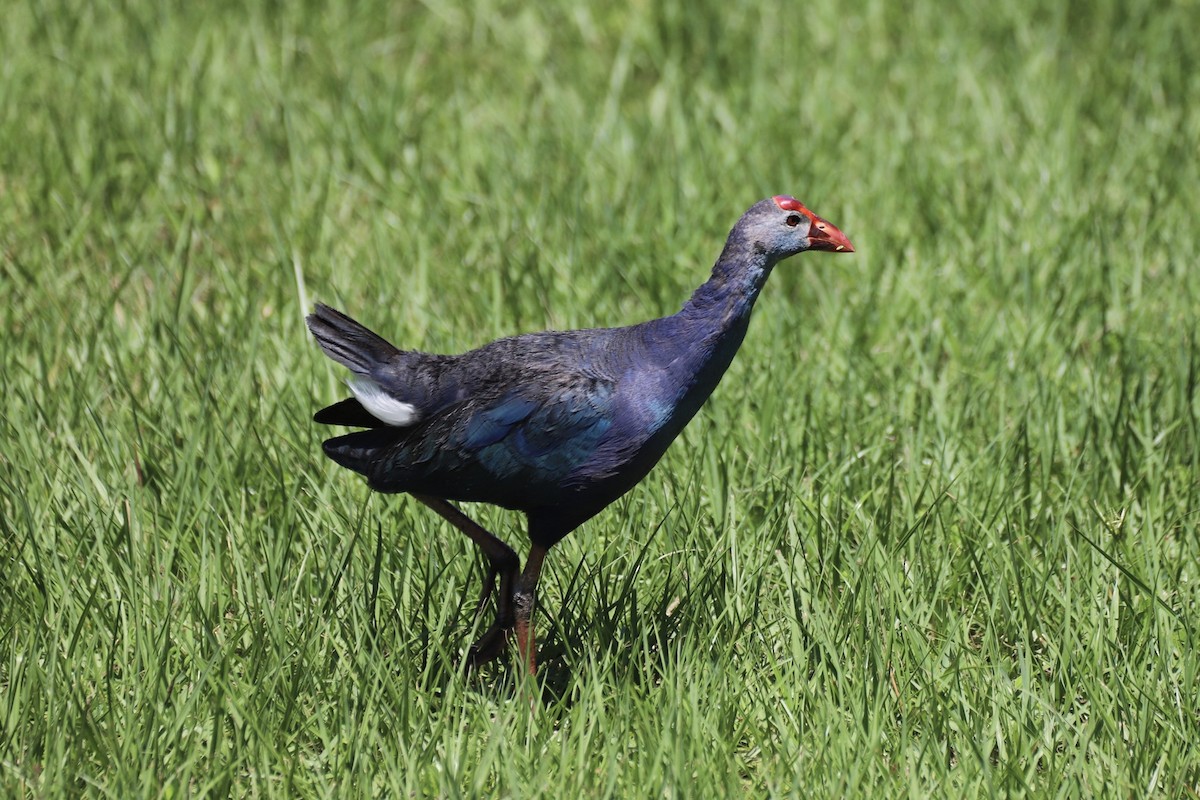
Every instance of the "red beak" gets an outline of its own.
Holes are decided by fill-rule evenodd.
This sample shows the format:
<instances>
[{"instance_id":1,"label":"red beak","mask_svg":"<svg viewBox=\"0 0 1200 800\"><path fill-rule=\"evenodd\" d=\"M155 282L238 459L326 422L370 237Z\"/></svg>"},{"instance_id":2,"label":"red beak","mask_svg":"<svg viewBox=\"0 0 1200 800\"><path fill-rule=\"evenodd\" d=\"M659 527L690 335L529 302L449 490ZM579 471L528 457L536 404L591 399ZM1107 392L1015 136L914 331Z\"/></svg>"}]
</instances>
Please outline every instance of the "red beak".
<instances>
[{"instance_id":1,"label":"red beak","mask_svg":"<svg viewBox=\"0 0 1200 800\"><path fill-rule=\"evenodd\" d=\"M848 253L854 252L854 248L847 238L836 226L813 214L808 237L810 244L808 249Z\"/></svg>"}]
</instances>

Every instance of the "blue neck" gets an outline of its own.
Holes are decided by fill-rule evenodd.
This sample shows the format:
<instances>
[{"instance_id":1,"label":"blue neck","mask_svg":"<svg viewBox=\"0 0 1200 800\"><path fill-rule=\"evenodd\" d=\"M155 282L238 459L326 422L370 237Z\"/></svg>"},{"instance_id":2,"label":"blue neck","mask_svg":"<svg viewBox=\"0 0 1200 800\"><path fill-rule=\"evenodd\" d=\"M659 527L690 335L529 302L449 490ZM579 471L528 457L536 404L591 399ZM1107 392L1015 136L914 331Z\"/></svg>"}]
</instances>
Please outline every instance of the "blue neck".
<instances>
[{"instance_id":1,"label":"blue neck","mask_svg":"<svg viewBox=\"0 0 1200 800\"><path fill-rule=\"evenodd\" d=\"M709 392L727 368L744 336L753 306L774 265L762 246L744 240L735 229L715 265L708 281L698 288L666 327L669 334L686 352L676 354L696 372L712 380Z\"/></svg>"},{"instance_id":2,"label":"blue neck","mask_svg":"<svg viewBox=\"0 0 1200 800\"><path fill-rule=\"evenodd\" d=\"M677 314L656 321L647 344L665 370L664 378L677 388L676 406L667 427L678 431L689 421L720 381L740 346L746 331L753 306L774 264L760 248L751 246L731 237L707 282L697 289Z\"/></svg>"},{"instance_id":3,"label":"blue neck","mask_svg":"<svg viewBox=\"0 0 1200 800\"><path fill-rule=\"evenodd\" d=\"M731 239L715 265L710 279L696 290L676 316L714 332L734 326L748 319L754 304L774 265L761 249L744 245Z\"/></svg>"}]
</instances>

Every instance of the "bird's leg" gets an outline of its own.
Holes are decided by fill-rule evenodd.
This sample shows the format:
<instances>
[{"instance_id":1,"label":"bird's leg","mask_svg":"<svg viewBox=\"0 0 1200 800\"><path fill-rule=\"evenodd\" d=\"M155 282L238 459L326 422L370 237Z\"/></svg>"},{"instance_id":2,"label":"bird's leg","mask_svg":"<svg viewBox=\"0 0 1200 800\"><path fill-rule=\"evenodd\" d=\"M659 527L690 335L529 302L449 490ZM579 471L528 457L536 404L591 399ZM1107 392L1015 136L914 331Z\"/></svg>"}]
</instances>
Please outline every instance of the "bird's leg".
<instances>
[{"instance_id":1,"label":"bird's leg","mask_svg":"<svg viewBox=\"0 0 1200 800\"><path fill-rule=\"evenodd\" d=\"M535 543L531 548L526 564L516 585L513 598L515 607L517 644L521 659L528 667L530 675L536 674L536 646L533 613L535 609L537 588L544 559L547 553L547 548Z\"/></svg>"},{"instance_id":2,"label":"bird's leg","mask_svg":"<svg viewBox=\"0 0 1200 800\"><path fill-rule=\"evenodd\" d=\"M497 575L500 580L496 617L492 624L468 651L467 666L477 666L494 658L499 654L514 623L513 602L513 591L519 565L519 559L511 547L471 519L455 506L443 499L414 493L413 497L433 510L472 539L482 550L489 563L488 572L484 579L483 590L476 611L477 617L494 589Z\"/></svg>"},{"instance_id":3,"label":"bird's leg","mask_svg":"<svg viewBox=\"0 0 1200 800\"><path fill-rule=\"evenodd\" d=\"M494 591L496 582L496 578L500 571L489 559L489 563L474 613L474 618L477 622Z\"/></svg>"}]
</instances>

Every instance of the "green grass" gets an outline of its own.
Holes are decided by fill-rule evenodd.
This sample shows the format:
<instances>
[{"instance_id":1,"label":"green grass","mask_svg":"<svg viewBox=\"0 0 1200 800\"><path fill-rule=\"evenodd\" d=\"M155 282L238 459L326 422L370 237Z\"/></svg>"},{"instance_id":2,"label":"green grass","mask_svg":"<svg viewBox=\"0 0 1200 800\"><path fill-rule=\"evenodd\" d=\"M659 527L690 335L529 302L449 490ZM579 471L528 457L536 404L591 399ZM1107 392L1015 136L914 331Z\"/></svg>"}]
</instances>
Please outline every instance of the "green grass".
<instances>
[{"instance_id":1,"label":"green grass","mask_svg":"<svg viewBox=\"0 0 1200 800\"><path fill-rule=\"evenodd\" d=\"M979 12L931 2L703 4L364 3L340 6L27 0L5 8L0 44L0 796L628 796L1195 797L1200 791L1200 397L1200 223L1200 10L1194 2L1007 3ZM343 394L341 374L308 339L301 317L316 298L340 306L403 345L450 353L525 329L625 324L672 312L705 277L731 223L759 197L791 192L850 234L856 256L804 255L780 267L764 292L742 353L711 401L644 484L553 550L542 583L537 714L511 658L472 677L452 667L473 632L470 610L483 568L466 539L410 499L377 496L322 457L311 412ZM524 548L519 516L476 507L479 519Z\"/></svg>"}]
</instances>

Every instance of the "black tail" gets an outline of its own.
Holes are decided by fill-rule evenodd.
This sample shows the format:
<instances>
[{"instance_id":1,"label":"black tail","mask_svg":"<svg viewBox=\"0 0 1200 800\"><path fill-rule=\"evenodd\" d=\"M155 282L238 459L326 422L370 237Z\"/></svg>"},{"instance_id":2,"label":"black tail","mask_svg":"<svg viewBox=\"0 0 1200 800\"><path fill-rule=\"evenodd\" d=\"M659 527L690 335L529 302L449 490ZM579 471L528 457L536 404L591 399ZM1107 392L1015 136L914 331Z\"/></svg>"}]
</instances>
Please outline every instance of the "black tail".
<instances>
[{"instance_id":1,"label":"black tail","mask_svg":"<svg viewBox=\"0 0 1200 800\"><path fill-rule=\"evenodd\" d=\"M313 417L314 421L321 424L368 428L386 428L386 424L369 413L356 398L351 397L324 408L317 412Z\"/></svg>"},{"instance_id":2,"label":"black tail","mask_svg":"<svg viewBox=\"0 0 1200 800\"><path fill-rule=\"evenodd\" d=\"M308 327L323 350L329 357L361 375L370 375L373 369L401 352L397 348L353 319L328 306L318 303L313 313L306 318Z\"/></svg>"},{"instance_id":3,"label":"black tail","mask_svg":"<svg viewBox=\"0 0 1200 800\"><path fill-rule=\"evenodd\" d=\"M323 449L327 456L340 465L370 478L375 471L382 454L402 437L404 430L390 427L355 432L323 441Z\"/></svg>"}]
</instances>

